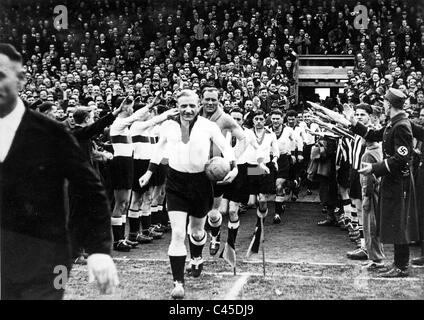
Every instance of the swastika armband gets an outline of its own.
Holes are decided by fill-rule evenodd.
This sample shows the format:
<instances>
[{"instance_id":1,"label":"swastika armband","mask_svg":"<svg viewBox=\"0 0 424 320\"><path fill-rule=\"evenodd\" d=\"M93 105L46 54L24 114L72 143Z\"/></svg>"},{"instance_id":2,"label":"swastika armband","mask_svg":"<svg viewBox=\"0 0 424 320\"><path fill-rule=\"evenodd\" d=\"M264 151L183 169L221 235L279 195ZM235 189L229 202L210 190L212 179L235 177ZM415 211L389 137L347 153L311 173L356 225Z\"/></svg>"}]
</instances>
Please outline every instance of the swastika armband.
<instances>
[{"instance_id":1,"label":"swastika armband","mask_svg":"<svg viewBox=\"0 0 424 320\"><path fill-rule=\"evenodd\" d=\"M403 146L401 146L397 149L397 153L401 156L403 156L403 157L408 155L408 151L409 152L407 147Z\"/></svg>"}]
</instances>

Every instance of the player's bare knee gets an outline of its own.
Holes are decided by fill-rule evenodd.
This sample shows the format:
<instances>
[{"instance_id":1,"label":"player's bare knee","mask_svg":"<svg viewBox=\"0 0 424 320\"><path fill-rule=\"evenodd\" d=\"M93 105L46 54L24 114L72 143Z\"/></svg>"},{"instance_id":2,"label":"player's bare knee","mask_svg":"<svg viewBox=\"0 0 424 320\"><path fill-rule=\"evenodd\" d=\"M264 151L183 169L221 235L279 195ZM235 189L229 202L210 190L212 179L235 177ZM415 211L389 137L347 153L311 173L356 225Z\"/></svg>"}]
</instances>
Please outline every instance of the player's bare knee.
<instances>
[{"instance_id":1,"label":"player's bare knee","mask_svg":"<svg viewBox=\"0 0 424 320\"><path fill-rule=\"evenodd\" d=\"M257 198L257 199L259 203L264 202L268 201L267 200L266 195L262 194L259 194Z\"/></svg>"},{"instance_id":2,"label":"player's bare knee","mask_svg":"<svg viewBox=\"0 0 424 320\"><path fill-rule=\"evenodd\" d=\"M260 194L258 197L259 209L261 211L265 211L267 208L267 199L265 195Z\"/></svg>"},{"instance_id":3,"label":"player's bare knee","mask_svg":"<svg viewBox=\"0 0 424 320\"><path fill-rule=\"evenodd\" d=\"M135 197L133 196L131 201L131 205L130 208L136 209L140 209L140 208L142 204L142 198L140 197Z\"/></svg>"},{"instance_id":4,"label":"player's bare knee","mask_svg":"<svg viewBox=\"0 0 424 320\"><path fill-rule=\"evenodd\" d=\"M229 217L230 221L235 221L239 220L238 211L233 208L229 210Z\"/></svg>"},{"instance_id":5,"label":"player's bare knee","mask_svg":"<svg viewBox=\"0 0 424 320\"><path fill-rule=\"evenodd\" d=\"M203 237L204 239L205 233L204 229L194 229L196 230L191 230L191 235L194 239L198 241L202 239Z\"/></svg>"},{"instance_id":6,"label":"player's bare knee","mask_svg":"<svg viewBox=\"0 0 424 320\"><path fill-rule=\"evenodd\" d=\"M173 256L183 256L187 255L187 250L184 243L184 239L181 241L177 241L173 239L171 239L171 242L168 249L168 255Z\"/></svg>"},{"instance_id":7,"label":"player's bare knee","mask_svg":"<svg viewBox=\"0 0 424 320\"><path fill-rule=\"evenodd\" d=\"M180 243L184 244L184 240L185 240L186 233L184 229L176 228L172 230L171 243L174 242Z\"/></svg>"},{"instance_id":8,"label":"player's bare knee","mask_svg":"<svg viewBox=\"0 0 424 320\"><path fill-rule=\"evenodd\" d=\"M284 188L282 186L278 186L276 189L276 195L280 196L284 196L285 192L284 193Z\"/></svg>"},{"instance_id":9,"label":"player's bare knee","mask_svg":"<svg viewBox=\"0 0 424 320\"><path fill-rule=\"evenodd\" d=\"M126 208L128 207L129 203L128 199L118 199L120 200L116 200L115 205L115 206L121 213L125 212Z\"/></svg>"},{"instance_id":10,"label":"player's bare knee","mask_svg":"<svg viewBox=\"0 0 424 320\"><path fill-rule=\"evenodd\" d=\"M212 210L208 212L208 218L209 222L216 222L222 219L222 214L218 211L220 210L213 209Z\"/></svg>"},{"instance_id":11,"label":"player's bare knee","mask_svg":"<svg viewBox=\"0 0 424 320\"><path fill-rule=\"evenodd\" d=\"M265 202L259 202L259 209L262 213L263 212L267 210L267 203Z\"/></svg>"}]
</instances>

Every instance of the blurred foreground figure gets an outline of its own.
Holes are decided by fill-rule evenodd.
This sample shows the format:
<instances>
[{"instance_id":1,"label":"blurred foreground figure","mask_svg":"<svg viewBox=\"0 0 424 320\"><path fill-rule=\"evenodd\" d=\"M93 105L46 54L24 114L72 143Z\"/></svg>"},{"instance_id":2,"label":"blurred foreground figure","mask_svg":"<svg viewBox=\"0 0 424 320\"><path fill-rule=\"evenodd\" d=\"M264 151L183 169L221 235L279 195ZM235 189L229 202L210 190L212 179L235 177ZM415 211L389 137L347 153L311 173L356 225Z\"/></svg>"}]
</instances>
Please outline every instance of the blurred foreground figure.
<instances>
[{"instance_id":1,"label":"blurred foreground figure","mask_svg":"<svg viewBox=\"0 0 424 320\"><path fill-rule=\"evenodd\" d=\"M97 279L101 292L111 293L118 282L116 268L110 256L111 240L110 211L104 189L99 178L82 153L76 141L63 125L45 116L26 109L17 94L24 84L21 55L10 44L0 44L0 211L1 233L1 299L61 299L72 262L69 242L68 217L65 206L65 179L69 180L76 188L87 203L88 208L85 218L77 214L72 217L73 224L87 234L84 246L91 253L87 261L90 281Z\"/></svg>"}]
</instances>

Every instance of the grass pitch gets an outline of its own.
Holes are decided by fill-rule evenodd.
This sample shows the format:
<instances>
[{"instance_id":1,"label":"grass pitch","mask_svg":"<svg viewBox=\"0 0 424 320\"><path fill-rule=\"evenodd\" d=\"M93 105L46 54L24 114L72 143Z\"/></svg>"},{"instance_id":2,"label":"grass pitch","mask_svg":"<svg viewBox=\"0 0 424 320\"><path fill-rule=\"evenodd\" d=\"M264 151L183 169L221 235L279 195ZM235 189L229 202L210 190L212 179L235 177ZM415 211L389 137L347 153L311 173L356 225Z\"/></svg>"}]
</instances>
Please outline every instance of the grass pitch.
<instances>
[{"instance_id":1,"label":"grass pitch","mask_svg":"<svg viewBox=\"0 0 424 320\"><path fill-rule=\"evenodd\" d=\"M227 299L244 300L316 300L397 299L407 300L412 299L424 299L424 268L411 268L411 277L404 279L386 279L378 278L376 272L368 272L359 266L351 265L328 265L285 263L268 263L266 267L266 278L262 273L262 263L239 263L238 274L234 276L228 265L223 261L206 261L204 271L199 279L186 276L186 300L223 300ZM121 283L113 295L99 295L95 284L88 284L88 279L86 266L75 266L71 273L71 277L65 294L65 299L77 299L146 300L168 300L173 286L171 273L168 261L128 259L130 260L116 260Z\"/></svg>"}]
</instances>

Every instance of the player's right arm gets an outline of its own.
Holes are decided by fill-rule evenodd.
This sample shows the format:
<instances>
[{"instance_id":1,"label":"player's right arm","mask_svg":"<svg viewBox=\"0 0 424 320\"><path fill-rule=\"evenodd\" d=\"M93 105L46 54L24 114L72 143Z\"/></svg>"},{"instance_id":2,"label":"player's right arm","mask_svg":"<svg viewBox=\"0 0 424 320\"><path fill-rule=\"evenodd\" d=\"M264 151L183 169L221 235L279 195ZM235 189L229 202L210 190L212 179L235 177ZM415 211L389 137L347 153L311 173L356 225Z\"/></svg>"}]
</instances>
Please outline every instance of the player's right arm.
<instances>
[{"instance_id":1,"label":"player's right arm","mask_svg":"<svg viewBox=\"0 0 424 320\"><path fill-rule=\"evenodd\" d=\"M277 162L280 155L280 151L278 146L278 142L276 136L274 132L272 132L271 150L272 152L273 157L272 160L273 164L277 171L278 171L278 164Z\"/></svg>"},{"instance_id":2,"label":"player's right arm","mask_svg":"<svg viewBox=\"0 0 424 320\"><path fill-rule=\"evenodd\" d=\"M161 132L158 143L155 146L152 157L150 160L148 169L144 175L139 179L139 183L141 187L144 187L149 181L153 173L156 171L164 156L164 151L166 147L167 140L166 135L162 131L166 130L165 129L163 125Z\"/></svg>"},{"instance_id":3,"label":"player's right arm","mask_svg":"<svg viewBox=\"0 0 424 320\"><path fill-rule=\"evenodd\" d=\"M261 166L263 165L263 168L266 168L266 165L264 163L265 156L262 149L257 142L253 132L250 130L246 130L244 131L247 141L247 145L251 145L256 151L256 155L258 164Z\"/></svg>"},{"instance_id":4,"label":"player's right arm","mask_svg":"<svg viewBox=\"0 0 424 320\"><path fill-rule=\"evenodd\" d=\"M210 136L212 141L219 149L222 153L224 158L230 162L231 163L235 164L235 160L236 160L234 151L230 144L226 140L218 126L217 127L216 123L211 123L210 128ZM244 133L243 135L243 136L245 140Z\"/></svg>"},{"instance_id":5,"label":"player's right arm","mask_svg":"<svg viewBox=\"0 0 424 320\"><path fill-rule=\"evenodd\" d=\"M152 108L158 103L160 102L160 94L158 94L151 103L150 103L136 111L130 116L124 119L127 126L130 126L132 123L145 117L150 110ZM134 106L135 101L139 100L142 97L138 96L132 103ZM123 101L124 104L127 99L127 98Z\"/></svg>"},{"instance_id":6,"label":"player's right arm","mask_svg":"<svg viewBox=\"0 0 424 320\"><path fill-rule=\"evenodd\" d=\"M171 109L146 121L141 122L139 126L140 129L144 130L146 129L160 124L167 120L168 120L168 118L176 115L179 113L178 109L174 108L176 109Z\"/></svg>"},{"instance_id":7,"label":"player's right arm","mask_svg":"<svg viewBox=\"0 0 424 320\"><path fill-rule=\"evenodd\" d=\"M220 150L224 158L230 162L231 171L226 175L222 181L218 182L218 184L225 184L230 183L234 180L238 173L238 168L236 164L236 160L234 151L230 144L227 141L216 123L211 122L210 129L210 137L212 141ZM245 138L243 133L244 140Z\"/></svg>"}]
</instances>

